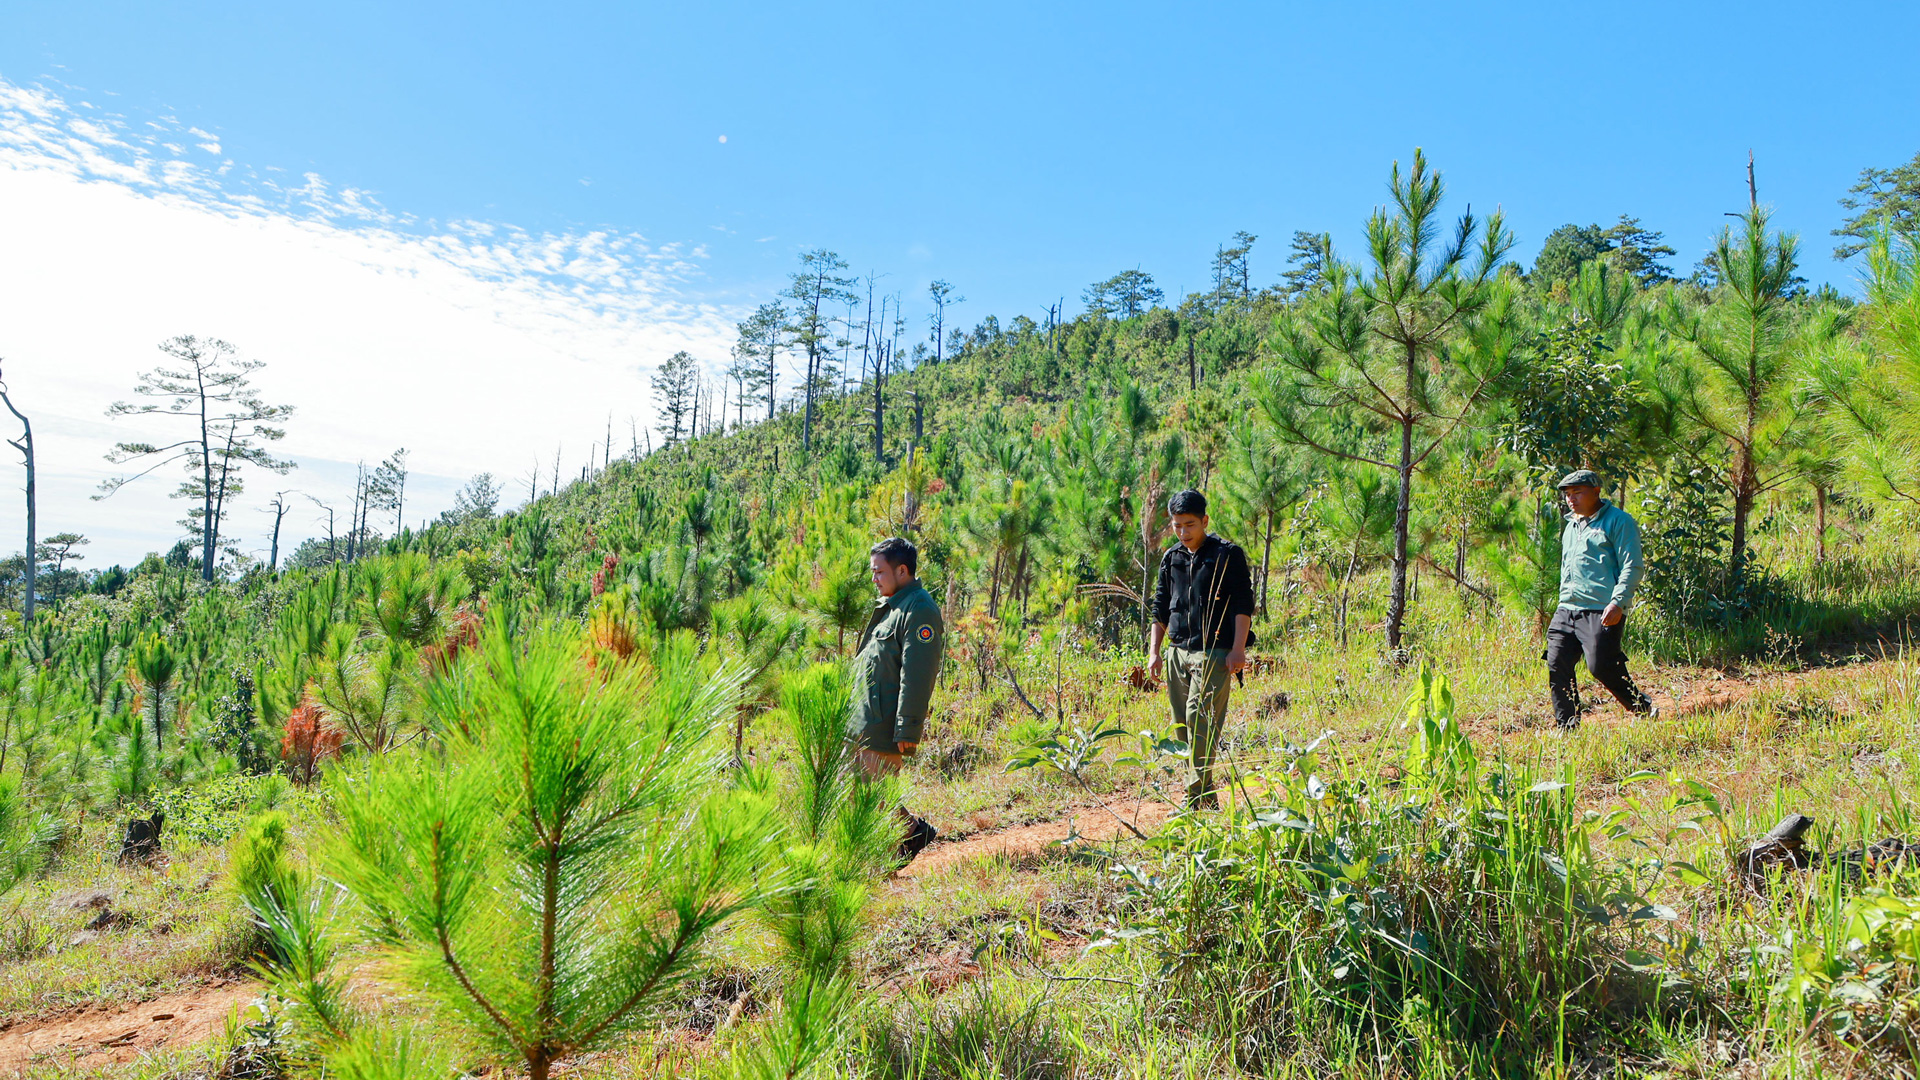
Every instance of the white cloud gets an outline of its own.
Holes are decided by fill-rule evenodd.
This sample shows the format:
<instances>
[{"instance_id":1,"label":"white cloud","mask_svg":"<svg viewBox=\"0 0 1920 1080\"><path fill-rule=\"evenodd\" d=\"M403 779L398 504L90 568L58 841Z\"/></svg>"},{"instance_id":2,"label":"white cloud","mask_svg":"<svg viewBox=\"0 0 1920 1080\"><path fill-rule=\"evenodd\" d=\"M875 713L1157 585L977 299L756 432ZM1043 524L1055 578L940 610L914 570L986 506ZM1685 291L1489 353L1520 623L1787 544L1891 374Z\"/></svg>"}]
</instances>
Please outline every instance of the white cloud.
<instances>
[{"instance_id":1,"label":"white cloud","mask_svg":"<svg viewBox=\"0 0 1920 1080\"><path fill-rule=\"evenodd\" d=\"M682 348L718 366L740 312L703 303L692 289L707 252L611 230L540 234L497 222L422 223L359 190L335 187L311 172L292 184L279 170L203 165L175 156L167 143L218 138L169 118L136 122L66 103L52 91L0 82L0 222L9 250L0 264L0 356L14 401L33 419L40 463L40 532L79 531L93 538L88 566L125 562L172 545L186 505L165 498L179 478L157 474L100 503L87 498L115 469L102 456L114 441L165 436L157 421L104 416L109 403L129 397L137 373L159 362L156 343L182 333L218 336L268 364L255 378L267 400L299 408L276 451L301 463L289 477L256 472L229 528L264 554L270 519L255 512L277 488L295 488L345 506L356 459L373 463L402 445L412 451L408 519L415 522L449 505L453 491L473 473L491 470L519 500L536 458L545 488L558 442L564 475L577 473L613 418L615 453L625 450L629 415L646 422L654 412L645 377L659 360ZM23 515L12 472L0 501L0 552L18 549ZM324 529L305 508L289 515L281 547Z\"/></svg>"}]
</instances>

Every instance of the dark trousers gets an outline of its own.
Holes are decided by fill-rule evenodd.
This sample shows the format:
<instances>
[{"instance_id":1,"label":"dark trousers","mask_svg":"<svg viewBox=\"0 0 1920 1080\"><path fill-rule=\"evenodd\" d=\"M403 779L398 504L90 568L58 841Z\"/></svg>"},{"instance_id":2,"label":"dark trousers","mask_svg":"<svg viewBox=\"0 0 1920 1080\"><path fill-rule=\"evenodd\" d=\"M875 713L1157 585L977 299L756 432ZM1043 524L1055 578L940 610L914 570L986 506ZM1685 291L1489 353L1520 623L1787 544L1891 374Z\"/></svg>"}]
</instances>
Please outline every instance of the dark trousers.
<instances>
[{"instance_id":1,"label":"dark trousers","mask_svg":"<svg viewBox=\"0 0 1920 1080\"><path fill-rule=\"evenodd\" d=\"M1631 679L1624 650L1625 619L1610 628L1602 624L1602 611L1561 609L1556 612L1547 630L1546 660L1556 720L1561 727L1576 727L1580 719L1575 667L1583 657L1590 674L1632 713L1647 713L1653 704Z\"/></svg>"}]
</instances>

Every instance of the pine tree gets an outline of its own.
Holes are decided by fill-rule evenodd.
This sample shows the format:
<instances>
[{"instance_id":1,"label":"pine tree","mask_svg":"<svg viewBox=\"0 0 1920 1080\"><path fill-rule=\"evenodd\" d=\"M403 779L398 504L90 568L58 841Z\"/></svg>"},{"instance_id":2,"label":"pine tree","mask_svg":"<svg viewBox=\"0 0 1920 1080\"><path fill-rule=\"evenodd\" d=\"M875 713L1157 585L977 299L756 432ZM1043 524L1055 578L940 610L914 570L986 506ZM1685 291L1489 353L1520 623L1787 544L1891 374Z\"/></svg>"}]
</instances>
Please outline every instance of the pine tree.
<instances>
[{"instance_id":1,"label":"pine tree","mask_svg":"<svg viewBox=\"0 0 1920 1080\"><path fill-rule=\"evenodd\" d=\"M654 648L648 662L585 663L586 645L575 629L548 625L515 635L498 615L483 636L481 657L431 686L426 708L444 746L427 760L394 754L370 761L353 798L340 800L341 829L328 853L329 876L347 890L401 973L441 1015L502 1057L519 1061L533 1080L546 1080L556 1059L594 1048L637 1026L695 969L704 943L727 921L780 889L772 807L766 799L714 781L726 747L718 736L737 704L740 676L731 669L708 676L692 639L674 638Z\"/></svg>"},{"instance_id":2,"label":"pine tree","mask_svg":"<svg viewBox=\"0 0 1920 1080\"><path fill-rule=\"evenodd\" d=\"M1296 231L1293 235L1287 263L1290 268L1282 274L1281 292L1286 299L1292 300L1320 293L1327 287L1333 262L1331 234Z\"/></svg>"},{"instance_id":3,"label":"pine tree","mask_svg":"<svg viewBox=\"0 0 1920 1080\"><path fill-rule=\"evenodd\" d=\"M1088 287L1082 295L1089 313L1101 317L1131 318L1142 314L1150 307L1162 302L1165 294L1156 286L1152 276L1136 268L1125 271Z\"/></svg>"},{"instance_id":4,"label":"pine tree","mask_svg":"<svg viewBox=\"0 0 1920 1080\"><path fill-rule=\"evenodd\" d=\"M832 317L827 311L836 304L852 304L854 279L842 275L848 264L836 254L823 248L801 254L802 270L791 275L789 288L781 295L794 301L796 308L784 330L804 353L806 366L803 387L802 453L810 455L819 396L831 387Z\"/></svg>"},{"instance_id":5,"label":"pine tree","mask_svg":"<svg viewBox=\"0 0 1920 1080\"><path fill-rule=\"evenodd\" d=\"M1679 362L1660 366L1661 386L1674 408L1705 441L1706 453L1695 452L1700 464L1720 472L1734 509L1727 574L1735 582L1744 573L1751 516L1759 496L1794 477L1795 448L1810 431L1812 416L1800 391L1808 359L1846 327L1845 315L1829 308L1802 319L1794 303L1798 239L1790 233L1768 233L1769 212L1756 205L1745 215L1739 233L1724 228L1713 251L1722 278L1710 304L1695 309L1673 293L1662 311L1662 322L1682 345Z\"/></svg>"},{"instance_id":6,"label":"pine tree","mask_svg":"<svg viewBox=\"0 0 1920 1080\"><path fill-rule=\"evenodd\" d=\"M189 336L172 338L158 346L171 362L141 375L134 393L167 400L167 404L117 402L109 409L110 416L169 416L192 421L196 427L188 438L164 445L141 442L119 442L107 456L113 463L159 459L136 475L105 480L95 500L108 497L128 483L170 462L183 462L189 477L173 495L200 503L199 521L189 527L202 551L201 570L204 581L213 581L226 499L240 490L240 466L250 464L283 474L294 467L292 462L271 457L259 443L284 438L284 429L273 425L291 415L294 407L267 405L251 385L250 375L264 366L261 362L234 360L235 347L223 341Z\"/></svg>"},{"instance_id":7,"label":"pine tree","mask_svg":"<svg viewBox=\"0 0 1920 1080\"><path fill-rule=\"evenodd\" d=\"M651 386L659 400L663 425L666 429L666 445L673 446L680 442L684 433L688 433L694 405L694 397L698 379L697 362L686 351L678 351L660 365L652 378Z\"/></svg>"},{"instance_id":8,"label":"pine tree","mask_svg":"<svg viewBox=\"0 0 1920 1080\"><path fill-rule=\"evenodd\" d=\"M1874 349L1840 338L1815 354L1815 385L1822 395L1826 426L1840 436L1848 457L1847 468L1850 476L1872 495L1920 507L1920 249L1888 230L1873 238L1869 248L1868 298L1875 314Z\"/></svg>"},{"instance_id":9,"label":"pine tree","mask_svg":"<svg viewBox=\"0 0 1920 1080\"><path fill-rule=\"evenodd\" d=\"M1249 301L1252 295L1250 270L1248 257L1257 237L1241 229L1234 234L1231 244L1218 246L1211 266L1214 287L1210 298L1214 305L1222 305L1234 301Z\"/></svg>"},{"instance_id":10,"label":"pine tree","mask_svg":"<svg viewBox=\"0 0 1920 1080\"><path fill-rule=\"evenodd\" d=\"M1430 171L1423 153L1417 150L1408 174L1396 163L1389 183L1394 206L1376 210L1367 227L1370 265L1364 275L1334 262L1326 296L1280 317L1269 345L1279 364L1262 380L1258 398L1278 438L1333 458L1384 470L1394 475L1397 504L1393 531L1391 591L1385 629L1388 648L1399 650L1406 612L1412 494L1417 470L1459 426L1467 422L1509 366L1512 348L1512 288L1495 277L1513 242L1498 212L1481 227L1468 210L1446 240L1438 211L1444 192L1440 174Z\"/></svg>"}]
</instances>

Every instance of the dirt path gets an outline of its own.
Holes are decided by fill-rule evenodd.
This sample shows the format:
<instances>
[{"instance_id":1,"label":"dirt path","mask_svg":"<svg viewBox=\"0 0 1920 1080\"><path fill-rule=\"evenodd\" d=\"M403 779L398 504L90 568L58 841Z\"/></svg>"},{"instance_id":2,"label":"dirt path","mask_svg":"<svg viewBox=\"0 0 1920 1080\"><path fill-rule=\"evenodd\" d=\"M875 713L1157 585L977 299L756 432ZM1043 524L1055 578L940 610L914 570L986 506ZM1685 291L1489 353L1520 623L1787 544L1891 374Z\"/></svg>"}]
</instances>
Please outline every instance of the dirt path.
<instances>
[{"instance_id":1,"label":"dirt path","mask_svg":"<svg viewBox=\"0 0 1920 1080\"><path fill-rule=\"evenodd\" d=\"M10 1024L0 1030L0 1076L21 1076L32 1066L53 1065L88 1068L131 1062L155 1049L180 1049L202 1043L223 1033L228 1017L261 995L261 987L248 981L212 984L135 1005L88 1006L48 1019Z\"/></svg>"},{"instance_id":2,"label":"dirt path","mask_svg":"<svg viewBox=\"0 0 1920 1080\"><path fill-rule=\"evenodd\" d=\"M1672 689L1680 690L1677 698L1660 685L1664 673L1656 670L1645 681L1649 695L1664 716L1677 717L1731 711L1756 695L1768 691L1788 691L1803 687L1818 691L1835 681L1855 677L1862 671L1880 667L1886 662L1869 660L1858 664L1845 664L1744 677L1711 673L1681 682ZM1593 687L1583 692L1597 693L1602 703L1611 703L1604 690Z\"/></svg>"},{"instance_id":3,"label":"dirt path","mask_svg":"<svg viewBox=\"0 0 1920 1080\"><path fill-rule=\"evenodd\" d=\"M1109 841L1130 832L1113 817L1113 812L1132 821L1143 832L1151 835L1170 817L1173 808L1165 803L1122 799L1108 804L1112 814L1098 805L1073 807L1068 815L1051 821L987 832L952 842L937 842L894 876L898 879L920 878L969 861L997 857L1016 859L1035 855L1067 838L1074 829L1086 841ZM1787 690L1803 686L1818 689L1833 681L1857 674L1861 666L1851 664L1747 677L1706 673L1672 687L1680 692L1678 700L1664 688L1649 691L1665 718L1730 711L1761 692ZM1589 720L1632 720L1596 687L1584 686L1586 694L1600 693L1600 707ZM1487 726L1486 735L1502 734L1498 719L1481 717L1468 726ZM1664 673L1655 671L1648 683L1656 683ZM1884 662L1866 661L1869 666Z\"/></svg>"},{"instance_id":4,"label":"dirt path","mask_svg":"<svg viewBox=\"0 0 1920 1080\"><path fill-rule=\"evenodd\" d=\"M1036 854L1069 837L1076 828L1080 838L1089 841L1107 841L1132 834L1114 815L1124 818L1149 836L1170 816L1172 808L1164 802L1121 800L1102 806L1078 807L1069 816L1042 823L994 831L951 842L937 842L895 875L899 878L917 878L969 861L997 857L1013 859Z\"/></svg>"}]
</instances>

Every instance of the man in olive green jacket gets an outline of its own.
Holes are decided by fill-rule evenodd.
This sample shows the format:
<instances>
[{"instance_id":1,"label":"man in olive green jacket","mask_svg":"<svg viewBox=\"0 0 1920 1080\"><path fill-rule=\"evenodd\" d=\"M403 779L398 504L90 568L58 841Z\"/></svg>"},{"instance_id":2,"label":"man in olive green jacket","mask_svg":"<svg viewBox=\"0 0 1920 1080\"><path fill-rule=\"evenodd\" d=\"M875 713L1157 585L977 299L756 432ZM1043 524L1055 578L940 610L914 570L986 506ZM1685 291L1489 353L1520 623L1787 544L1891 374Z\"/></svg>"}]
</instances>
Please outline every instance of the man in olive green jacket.
<instances>
[{"instance_id":1,"label":"man in olive green jacket","mask_svg":"<svg viewBox=\"0 0 1920 1080\"><path fill-rule=\"evenodd\" d=\"M907 540L896 537L877 543L870 551L870 572L880 596L862 634L854 665L855 691L849 731L861 768L870 777L888 776L902 769L904 758L916 754L944 650L944 625L939 607L917 579L917 549ZM933 826L901 808L909 829L900 851L909 860L936 837Z\"/></svg>"}]
</instances>

